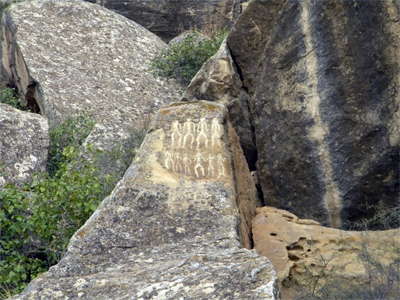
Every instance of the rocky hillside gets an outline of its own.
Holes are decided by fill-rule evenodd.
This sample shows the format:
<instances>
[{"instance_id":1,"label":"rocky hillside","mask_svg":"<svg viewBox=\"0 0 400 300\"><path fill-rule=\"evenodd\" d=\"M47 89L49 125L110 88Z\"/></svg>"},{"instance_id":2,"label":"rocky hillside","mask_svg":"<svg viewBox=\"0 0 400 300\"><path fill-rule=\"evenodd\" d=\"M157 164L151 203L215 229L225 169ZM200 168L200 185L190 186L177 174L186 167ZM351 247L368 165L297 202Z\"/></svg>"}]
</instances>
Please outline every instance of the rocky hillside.
<instances>
[{"instance_id":1,"label":"rocky hillside","mask_svg":"<svg viewBox=\"0 0 400 300\"><path fill-rule=\"evenodd\" d=\"M189 1L127 1L33 0L16 3L4 10L1 22L2 73L8 84L20 98L18 105L31 111L24 112L0 103L0 226L0 277L9 281L0 284L0 299L4 294L14 299L308 299L397 299L400 283L398 274L400 251L400 80L400 4L395 0L341 0L311 1L253 0L245 4L239 0ZM37 172L45 172L54 156L54 131L71 117L88 116L92 125L77 148L66 147L60 150L63 158L77 157L77 164L67 158L62 166L64 171L84 172L89 162L97 182L87 181L87 189L101 186L111 174L114 179L111 191L88 220L83 219L56 264L42 274L37 270L21 271L21 259L8 263L18 222L21 218L47 232L35 210L43 184L37 182ZM155 75L154 59L174 59L180 71L211 48L213 39L204 35L190 45L191 33L184 33L167 46L166 42L188 29L197 29L206 34L223 29L229 30L218 51L204 63L187 87L170 78ZM23 226L20 240L30 242L18 248L27 260L40 260L42 254L30 251L30 246L42 250L40 235ZM21 273L20 281L29 285L18 295L1 291L14 284L13 277ZM59 231L74 222L61 213L53 218ZM88 195L72 209L89 211L85 205L92 198ZM45 178L56 178L56 186L70 173L49 175ZM85 185L65 191L65 196L85 191ZM50 192L44 201L49 206L59 198ZM146 132L144 140L137 139L138 131Z\"/></svg>"},{"instance_id":2,"label":"rocky hillside","mask_svg":"<svg viewBox=\"0 0 400 300\"><path fill-rule=\"evenodd\" d=\"M186 30L195 30L210 32L227 29L231 27L242 11L241 3L247 1L241 0L204 0L200 1L194 0L164 0L154 1L132 0L86 0L98 4L115 11L140 24L166 41L170 40Z\"/></svg>"}]
</instances>

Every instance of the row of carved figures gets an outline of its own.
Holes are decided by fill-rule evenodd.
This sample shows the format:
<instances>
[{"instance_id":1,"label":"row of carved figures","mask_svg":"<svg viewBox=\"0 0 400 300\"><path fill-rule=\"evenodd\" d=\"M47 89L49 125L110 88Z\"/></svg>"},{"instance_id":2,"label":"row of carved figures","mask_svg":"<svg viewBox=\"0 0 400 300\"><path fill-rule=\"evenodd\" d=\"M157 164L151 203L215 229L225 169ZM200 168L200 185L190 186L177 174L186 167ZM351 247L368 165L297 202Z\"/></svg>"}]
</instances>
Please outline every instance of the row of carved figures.
<instances>
[{"instance_id":1,"label":"row of carved figures","mask_svg":"<svg viewBox=\"0 0 400 300\"><path fill-rule=\"evenodd\" d=\"M178 173L184 174L188 176L193 176L197 178L212 177L222 177L226 176L226 163L227 159L221 154L213 155L214 154L204 155L200 152L199 152L193 157L187 154L183 154L176 152L165 151L163 154L164 156L164 167L169 170Z\"/></svg>"},{"instance_id":2,"label":"row of carved figures","mask_svg":"<svg viewBox=\"0 0 400 300\"><path fill-rule=\"evenodd\" d=\"M219 122L217 118L213 118L209 125L205 118L201 118L199 122L195 123L190 119L186 120L182 125L176 120L172 123L171 128L171 148L176 149L180 149L184 148L191 149L196 149L214 147L221 144L221 138L223 135L223 128Z\"/></svg>"}]
</instances>

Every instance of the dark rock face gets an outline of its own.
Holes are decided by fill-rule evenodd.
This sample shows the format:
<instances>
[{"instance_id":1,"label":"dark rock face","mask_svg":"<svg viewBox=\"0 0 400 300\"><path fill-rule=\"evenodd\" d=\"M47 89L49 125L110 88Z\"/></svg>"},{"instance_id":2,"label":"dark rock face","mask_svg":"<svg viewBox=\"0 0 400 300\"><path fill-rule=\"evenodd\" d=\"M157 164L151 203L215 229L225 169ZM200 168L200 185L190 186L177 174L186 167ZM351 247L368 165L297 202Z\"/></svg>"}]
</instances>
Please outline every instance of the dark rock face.
<instances>
[{"instance_id":1,"label":"dark rock face","mask_svg":"<svg viewBox=\"0 0 400 300\"><path fill-rule=\"evenodd\" d=\"M400 5L398 1L264 1L258 0L251 3L239 20L228 39L228 45L242 77L243 84L251 96L250 103L258 153L258 173L266 203L290 210L302 217L315 219L325 224L348 227L352 223L375 212L367 206L378 205L393 207L399 204L399 185L400 163L399 155L400 123L399 113L400 97L400 51Z\"/></svg>"},{"instance_id":2,"label":"dark rock face","mask_svg":"<svg viewBox=\"0 0 400 300\"><path fill-rule=\"evenodd\" d=\"M34 173L39 173L45 171L49 144L48 125L46 119L39 115L18 110L8 105L0 103L0 188L7 183L21 184L30 181Z\"/></svg>"},{"instance_id":3,"label":"dark rock face","mask_svg":"<svg viewBox=\"0 0 400 300\"><path fill-rule=\"evenodd\" d=\"M117 12L138 23L159 36L164 40L167 41L177 36L184 31L192 29L206 30L216 30L226 28L231 26L240 13L240 0L208 0L204 1L192 0L98 0L91 2L95 2Z\"/></svg>"}]
</instances>

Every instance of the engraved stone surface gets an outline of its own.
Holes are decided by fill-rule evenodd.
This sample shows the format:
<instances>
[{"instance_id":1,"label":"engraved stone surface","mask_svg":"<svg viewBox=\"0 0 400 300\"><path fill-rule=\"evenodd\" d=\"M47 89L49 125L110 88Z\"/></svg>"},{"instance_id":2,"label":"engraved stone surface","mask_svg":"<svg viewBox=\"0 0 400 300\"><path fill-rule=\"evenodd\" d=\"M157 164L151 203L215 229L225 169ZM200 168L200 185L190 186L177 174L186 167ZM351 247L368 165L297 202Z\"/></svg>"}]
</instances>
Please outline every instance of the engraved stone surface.
<instances>
[{"instance_id":1,"label":"engraved stone surface","mask_svg":"<svg viewBox=\"0 0 400 300\"><path fill-rule=\"evenodd\" d=\"M133 163L115 189L80 230L71 239L66 255L57 265L31 283L25 291L14 299L39 299L43 298L60 299L70 298L109 299L206 299L278 299L275 283L276 275L269 260L241 247L249 247L250 221L255 212L255 192L251 185L251 177L233 129L227 118L227 110L224 105L211 102L194 102L176 103L161 109L154 118L147 135Z\"/></svg>"}]
</instances>

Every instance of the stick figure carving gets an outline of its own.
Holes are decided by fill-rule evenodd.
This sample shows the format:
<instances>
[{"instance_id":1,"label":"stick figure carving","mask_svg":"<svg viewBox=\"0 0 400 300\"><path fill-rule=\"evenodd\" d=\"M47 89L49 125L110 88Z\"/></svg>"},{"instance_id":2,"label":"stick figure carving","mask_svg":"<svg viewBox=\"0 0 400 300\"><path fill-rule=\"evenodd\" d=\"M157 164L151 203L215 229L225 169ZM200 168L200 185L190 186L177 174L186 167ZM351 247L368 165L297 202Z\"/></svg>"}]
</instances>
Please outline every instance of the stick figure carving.
<instances>
[{"instance_id":1,"label":"stick figure carving","mask_svg":"<svg viewBox=\"0 0 400 300\"><path fill-rule=\"evenodd\" d=\"M191 166L191 161L187 154L184 154L183 160L184 170L185 175L191 176L192 175Z\"/></svg>"},{"instance_id":2,"label":"stick figure carving","mask_svg":"<svg viewBox=\"0 0 400 300\"><path fill-rule=\"evenodd\" d=\"M218 158L217 164L218 162L219 176L217 177L222 177L226 175L225 168L225 163L226 159L222 154L218 154L217 160Z\"/></svg>"},{"instance_id":3,"label":"stick figure carving","mask_svg":"<svg viewBox=\"0 0 400 300\"><path fill-rule=\"evenodd\" d=\"M218 144L219 146L220 144L220 138L222 137L223 133L223 129L221 125L219 123L217 118L215 118L212 120L211 127L211 137L212 143L211 143L213 147Z\"/></svg>"},{"instance_id":4,"label":"stick figure carving","mask_svg":"<svg viewBox=\"0 0 400 300\"><path fill-rule=\"evenodd\" d=\"M215 168L215 155L214 157L211 153L209 156L208 165L208 176L211 177L215 176L216 175Z\"/></svg>"},{"instance_id":5,"label":"stick figure carving","mask_svg":"<svg viewBox=\"0 0 400 300\"><path fill-rule=\"evenodd\" d=\"M182 143L182 138L181 125L180 125L178 120L174 120L171 127L172 134L171 132L171 147L174 148L179 148L179 147Z\"/></svg>"},{"instance_id":6,"label":"stick figure carving","mask_svg":"<svg viewBox=\"0 0 400 300\"><path fill-rule=\"evenodd\" d=\"M208 136L207 138L208 130L208 126L207 122L205 118L201 118L199 123L197 127L197 135L196 139L197 145L197 149L200 149L201 143L203 139L204 141L204 147L207 148L208 146Z\"/></svg>"},{"instance_id":7,"label":"stick figure carving","mask_svg":"<svg viewBox=\"0 0 400 300\"><path fill-rule=\"evenodd\" d=\"M193 147L195 140L194 135L196 127L195 123L192 122L191 119L189 119L184 123L183 128L185 135L183 139L183 143L181 145L182 148L184 148L187 146L191 148L193 148ZM190 143L188 146L187 141L190 141Z\"/></svg>"},{"instance_id":8,"label":"stick figure carving","mask_svg":"<svg viewBox=\"0 0 400 300\"><path fill-rule=\"evenodd\" d=\"M178 151L178 153L175 153L175 166L174 171L177 173L183 172L184 170L183 166L182 165L181 155Z\"/></svg>"},{"instance_id":9,"label":"stick figure carving","mask_svg":"<svg viewBox=\"0 0 400 300\"><path fill-rule=\"evenodd\" d=\"M204 159L201 153L199 151L196 155L195 162L194 171L197 178L204 177L205 175L205 171L203 165L202 167L202 162ZM201 176L200 174L201 171Z\"/></svg>"},{"instance_id":10,"label":"stick figure carving","mask_svg":"<svg viewBox=\"0 0 400 300\"><path fill-rule=\"evenodd\" d=\"M164 154L164 164L166 169L171 170L172 170L174 164L173 161L171 152L167 151Z\"/></svg>"}]
</instances>

